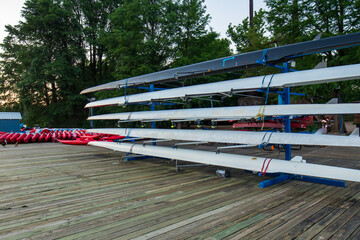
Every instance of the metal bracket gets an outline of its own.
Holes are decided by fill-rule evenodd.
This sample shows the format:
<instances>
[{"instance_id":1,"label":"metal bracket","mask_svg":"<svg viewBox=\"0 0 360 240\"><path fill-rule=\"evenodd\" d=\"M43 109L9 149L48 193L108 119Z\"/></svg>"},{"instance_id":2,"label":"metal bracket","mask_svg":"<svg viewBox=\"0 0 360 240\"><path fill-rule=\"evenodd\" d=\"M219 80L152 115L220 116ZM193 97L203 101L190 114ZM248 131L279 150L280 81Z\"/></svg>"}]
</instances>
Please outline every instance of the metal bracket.
<instances>
[{"instance_id":1,"label":"metal bracket","mask_svg":"<svg viewBox=\"0 0 360 240\"><path fill-rule=\"evenodd\" d=\"M155 143L162 142L173 141L169 139L152 139L154 140L145 141L143 142L143 146L144 146L148 143Z\"/></svg>"},{"instance_id":2,"label":"metal bracket","mask_svg":"<svg viewBox=\"0 0 360 240\"><path fill-rule=\"evenodd\" d=\"M178 164L178 160L175 160L175 163L176 173L179 173L181 168L199 167L207 166L209 165L203 164L180 164L182 165Z\"/></svg>"},{"instance_id":3,"label":"metal bracket","mask_svg":"<svg viewBox=\"0 0 360 240\"><path fill-rule=\"evenodd\" d=\"M259 188L264 188L289 180L295 180L309 182L333 186L342 187L346 187L346 185L345 181L334 180L330 179L326 179L314 177L302 176L298 175L280 174L281 175L272 179L263 181L259 183Z\"/></svg>"},{"instance_id":4,"label":"metal bracket","mask_svg":"<svg viewBox=\"0 0 360 240\"><path fill-rule=\"evenodd\" d=\"M221 149L226 149L241 148L255 147L258 145L254 145L244 144L246 145L241 145L225 146L217 147L216 152L216 154L219 154Z\"/></svg>"},{"instance_id":5,"label":"metal bracket","mask_svg":"<svg viewBox=\"0 0 360 240\"><path fill-rule=\"evenodd\" d=\"M196 145L205 144L209 142L203 142L197 141L199 142L189 142L175 143L174 147L175 146L188 145Z\"/></svg>"}]
</instances>

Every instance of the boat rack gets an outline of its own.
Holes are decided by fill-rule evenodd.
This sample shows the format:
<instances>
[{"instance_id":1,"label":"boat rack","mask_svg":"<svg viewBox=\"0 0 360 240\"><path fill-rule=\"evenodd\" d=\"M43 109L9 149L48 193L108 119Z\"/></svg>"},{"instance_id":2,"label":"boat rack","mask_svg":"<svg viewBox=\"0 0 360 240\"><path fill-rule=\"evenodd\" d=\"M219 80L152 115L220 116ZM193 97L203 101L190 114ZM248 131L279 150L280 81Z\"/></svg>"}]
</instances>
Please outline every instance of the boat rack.
<instances>
[{"instance_id":1,"label":"boat rack","mask_svg":"<svg viewBox=\"0 0 360 240\"><path fill-rule=\"evenodd\" d=\"M172 105L176 103L161 102L178 98L197 97L196 91L196 86L184 87L181 89L194 89L195 92L191 95L169 95L163 98L159 95L162 91L167 92L175 92L176 89L166 90L162 88L155 88L154 84L172 81L177 81L226 72L230 72L262 65L280 69L282 73L293 74L298 74L290 66L294 59L304 56L328 51L360 45L360 33L354 33L345 35L310 41L261 50L208 61L139 76L108 83L83 90L81 94L104 90L121 88L125 88L125 96L116 98L97 101L89 103L86 107L93 107L118 104L118 105L139 104L149 103L151 111L155 111L155 106L162 104ZM304 176L296 174L275 173L267 174L266 171L272 159L266 158L263 163L263 168L267 164L265 171L261 170L261 175L275 176L275 178L260 182L258 187L263 188L285 181L294 180L311 182L335 186L345 187L345 182L338 178L334 180L318 177ZM283 91L273 90L272 80L275 75L271 75L263 85L266 76L263 77L261 87L254 90L266 93L266 100L263 111L264 113L269 94L278 94L278 105L290 105L290 95L304 95L304 94L291 92L290 87L295 86L290 83L283 84ZM279 117L284 124L284 133L291 134L291 120L288 114ZM126 96L126 88L133 88L136 87L150 91L148 93ZM292 157L291 148L291 144L282 144L285 151L285 160L293 162L295 158ZM233 88L221 92L205 93L198 94L198 97L220 94L225 97L233 92ZM210 164L205 164L200 161L196 164L183 165L179 165L176 159L176 171L183 167L206 166ZM360 75L337 77L333 77L335 81L350 80L358 78ZM132 152L130 157L126 158L127 161L146 158L146 154L133 156ZM114 119L110 115L106 115L90 117L89 120L104 119ZM147 119L136 119L142 121L151 121L151 128L156 129L156 118ZM146 143L151 143L154 148L157 142L164 141L154 139L143 143L143 151L145 148ZM127 149L108 144L91 144L116 149ZM130 101L132 96L138 97L146 99L133 102ZM179 143L176 147L182 144L195 144L206 143L202 141L195 142ZM230 147L238 147L259 146L257 145L246 144L242 145L236 145ZM190 118L183 119L170 119L172 122L189 120ZM130 115L136 115L131 112L128 117L121 121L131 120ZM322 74L326 73L326 70L310 70L317 71ZM242 93L241 89L234 89L236 93ZM324 79L314 83L326 82L327 78ZM219 156L220 150L226 147L216 149ZM332 68L332 72L336 72L336 68ZM225 83L234 84L230 80ZM139 86L149 84L149 87ZM358 66L350 66L348 67L359 68ZM150 97L157 95L161 97ZM307 75L311 77L311 73ZM160 118L163 120L167 118Z\"/></svg>"}]
</instances>

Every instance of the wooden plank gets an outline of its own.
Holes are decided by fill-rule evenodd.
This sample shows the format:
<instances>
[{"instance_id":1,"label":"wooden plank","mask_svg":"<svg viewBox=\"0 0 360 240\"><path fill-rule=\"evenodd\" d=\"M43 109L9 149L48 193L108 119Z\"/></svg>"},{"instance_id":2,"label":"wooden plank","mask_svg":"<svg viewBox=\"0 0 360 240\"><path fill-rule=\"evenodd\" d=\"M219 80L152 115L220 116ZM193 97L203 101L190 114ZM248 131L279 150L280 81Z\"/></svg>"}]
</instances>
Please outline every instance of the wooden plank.
<instances>
[{"instance_id":1,"label":"wooden plank","mask_svg":"<svg viewBox=\"0 0 360 240\"><path fill-rule=\"evenodd\" d=\"M277 195L280 195L290 189L284 186L278 193L279 189L275 189L268 191L266 195L263 195L258 192L251 191L250 193L245 196L241 196L236 202L222 201L220 205L216 205L208 209L205 209L206 211L193 207L191 213L184 216L169 220L163 222L155 225L150 223L147 229L139 230L129 235L124 236L128 238L143 239L150 237L157 237L163 234L169 236L174 229L182 228L187 225L207 218L212 217L220 213L226 213L229 209L229 211L241 206L258 201L261 201L265 199L269 199ZM149 230L153 230L150 233Z\"/></svg>"},{"instance_id":2,"label":"wooden plank","mask_svg":"<svg viewBox=\"0 0 360 240\"><path fill-rule=\"evenodd\" d=\"M251 227L251 229L247 229L238 233L234 234L231 238L236 239L244 239L242 238L255 239L262 238L266 239L272 235L276 235L275 231L279 231L280 235L283 231L283 229L287 230L287 226L291 229L290 225L294 223L297 219L299 222L299 217L303 216L303 212L307 212L311 211L316 204L322 201L326 198L325 194L329 189L321 189L321 187L313 191L309 191L309 193L305 193L305 197L300 197L296 205L290 206L288 210L276 212L276 209L268 211L261 211L268 216L268 218L256 225ZM313 199L310 203L308 199Z\"/></svg>"},{"instance_id":3,"label":"wooden plank","mask_svg":"<svg viewBox=\"0 0 360 240\"><path fill-rule=\"evenodd\" d=\"M342 228L337 231L330 239L348 239L354 232L355 234L357 229L359 229L360 230L359 226L360 218L360 211L357 209L354 210L357 211L357 214L344 224Z\"/></svg>"},{"instance_id":4,"label":"wooden plank","mask_svg":"<svg viewBox=\"0 0 360 240\"><path fill-rule=\"evenodd\" d=\"M319 236L357 239L359 232L359 197L360 183L351 183L345 189L295 181L282 183L263 190L257 187L258 182L269 177L260 178L255 175L237 170L233 170L231 179L216 178L214 167L184 169L180 174L176 174L173 165L162 166L163 162L156 159L123 163L119 162L122 154L102 150L85 146L75 147L46 143L7 148L0 153L0 166L6 166L7 170L1 172L0 219L0 239L17 239L21 238L34 239L72 239L76 238L91 239L111 239L144 238L151 235L157 239L182 238L203 239L210 237L229 239L252 239L268 237L279 239L294 238L305 239L307 232L312 237ZM360 169L358 158L360 151L353 148L311 148L303 148L295 153L306 155L308 160L312 162ZM277 157L279 151L265 152L258 149L241 150L237 149L229 152L259 156L266 154ZM213 146L203 145L195 148L214 151Z\"/></svg>"},{"instance_id":5,"label":"wooden plank","mask_svg":"<svg viewBox=\"0 0 360 240\"><path fill-rule=\"evenodd\" d=\"M204 227L199 226L200 230L198 233L191 237L191 239L205 239L213 236L220 232L232 227L233 225L243 221L248 218L256 215L257 214L265 214L267 217L253 226L249 226L243 231L241 231L241 235L238 233L232 235L236 236L240 235L239 239L243 239L246 235L254 231L257 231L262 228L269 223L277 219L281 216L302 206L306 202L302 200L321 189L318 187L312 187L305 184L291 183L299 187L301 186L301 190L296 190L287 192L287 193L273 198L268 201L250 205L245 207L245 212L243 209L238 215L230 213L230 216L235 215L226 223L222 218L218 218L218 220L215 220L208 224L202 226ZM295 204L290 200L295 197L298 198L299 203ZM266 211L262 206L266 205ZM247 212L249 207L251 211Z\"/></svg>"},{"instance_id":6,"label":"wooden plank","mask_svg":"<svg viewBox=\"0 0 360 240\"><path fill-rule=\"evenodd\" d=\"M360 193L354 196L349 203L344 205L340 206L341 212L342 214L337 217L335 221L329 221L327 226L320 233L316 235L313 239L329 239L335 234L351 219L360 211L360 201L359 203L360 197ZM346 210L346 206L350 207L350 209ZM347 205L351 204L354 206L349 206ZM359 189L356 190L359 191Z\"/></svg>"},{"instance_id":7,"label":"wooden plank","mask_svg":"<svg viewBox=\"0 0 360 240\"><path fill-rule=\"evenodd\" d=\"M162 197L149 198L145 201L136 201L136 204L129 202L124 204L127 206L117 209L119 210L113 209L106 214L100 214L95 217L88 217L82 218L74 222L70 228L65 232L60 229L51 231L51 236L61 237L68 236L71 238L75 236L82 236L87 234L86 230L87 231L91 231L94 227L100 226L107 225L114 222L114 218L123 222L127 219L131 217L135 217L140 214L146 214L150 212L155 212L159 211L166 206L166 202L171 198L177 198L182 193L178 191L165 195L160 196ZM208 193L202 195L205 197L203 198L210 199L218 197L219 192L214 196L208 196Z\"/></svg>"},{"instance_id":8,"label":"wooden plank","mask_svg":"<svg viewBox=\"0 0 360 240\"><path fill-rule=\"evenodd\" d=\"M310 227L319 222L325 218L327 219L326 224L328 224L332 222L346 210L338 206L340 205L349 204L347 203L353 204L354 199L348 196L352 194L352 191L345 194L341 192L334 194L335 198L328 198L324 201L320 203L315 207L311 209L313 211L309 217L304 214L301 215L302 221L298 224L297 224L292 228L288 228L287 231L281 234L277 234L277 237L286 239L290 239L299 236L304 232L307 232ZM315 210L319 209L319 211Z\"/></svg>"}]
</instances>

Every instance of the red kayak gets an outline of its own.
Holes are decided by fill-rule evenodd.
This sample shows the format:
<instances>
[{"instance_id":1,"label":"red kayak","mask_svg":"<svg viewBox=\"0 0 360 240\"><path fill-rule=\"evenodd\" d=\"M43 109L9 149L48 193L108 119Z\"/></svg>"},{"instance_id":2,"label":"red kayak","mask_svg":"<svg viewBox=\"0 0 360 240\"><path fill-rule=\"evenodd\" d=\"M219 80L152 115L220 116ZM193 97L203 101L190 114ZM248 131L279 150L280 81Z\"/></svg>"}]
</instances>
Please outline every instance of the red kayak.
<instances>
[{"instance_id":1,"label":"red kayak","mask_svg":"<svg viewBox=\"0 0 360 240\"><path fill-rule=\"evenodd\" d=\"M25 133L23 133L15 140L19 143L23 142L23 139L28 135Z\"/></svg>"},{"instance_id":2,"label":"red kayak","mask_svg":"<svg viewBox=\"0 0 360 240\"><path fill-rule=\"evenodd\" d=\"M6 133L0 136L0 142L3 142L5 138L6 140L7 136L11 133Z\"/></svg>"},{"instance_id":3,"label":"red kayak","mask_svg":"<svg viewBox=\"0 0 360 240\"><path fill-rule=\"evenodd\" d=\"M79 131L75 130L76 131L72 132L76 134L76 137L80 137L81 135Z\"/></svg>"},{"instance_id":4,"label":"red kayak","mask_svg":"<svg viewBox=\"0 0 360 240\"><path fill-rule=\"evenodd\" d=\"M54 142L56 142L57 138L57 134L58 133L54 132L51 137L51 140Z\"/></svg>"},{"instance_id":5,"label":"red kayak","mask_svg":"<svg viewBox=\"0 0 360 240\"><path fill-rule=\"evenodd\" d=\"M27 135L23 140L24 143L28 143L30 140L31 142L31 140L33 136L33 134L31 133Z\"/></svg>"},{"instance_id":6,"label":"red kayak","mask_svg":"<svg viewBox=\"0 0 360 240\"><path fill-rule=\"evenodd\" d=\"M86 145L92 140L84 140L80 139L72 140L62 140L58 139L58 141L64 144L75 145Z\"/></svg>"},{"instance_id":7,"label":"red kayak","mask_svg":"<svg viewBox=\"0 0 360 240\"><path fill-rule=\"evenodd\" d=\"M67 139L71 140L72 138L72 134L68 131L66 131Z\"/></svg>"},{"instance_id":8,"label":"red kayak","mask_svg":"<svg viewBox=\"0 0 360 240\"><path fill-rule=\"evenodd\" d=\"M7 138L5 138L8 143L9 143L11 138L16 134L14 133L10 133L10 134L5 137Z\"/></svg>"},{"instance_id":9,"label":"red kayak","mask_svg":"<svg viewBox=\"0 0 360 240\"><path fill-rule=\"evenodd\" d=\"M15 133L10 139L9 143L14 143L18 140L17 139L20 135L20 133Z\"/></svg>"},{"instance_id":10,"label":"red kayak","mask_svg":"<svg viewBox=\"0 0 360 240\"><path fill-rule=\"evenodd\" d=\"M117 140L125 138L125 136L113 135L114 136L103 137L102 140Z\"/></svg>"},{"instance_id":11,"label":"red kayak","mask_svg":"<svg viewBox=\"0 0 360 240\"><path fill-rule=\"evenodd\" d=\"M67 131L63 131L65 132L62 132L62 139L67 139Z\"/></svg>"},{"instance_id":12,"label":"red kayak","mask_svg":"<svg viewBox=\"0 0 360 240\"><path fill-rule=\"evenodd\" d=\"M102 134L94 135L86 134L88 135L81 136L80 139L85 140L96 140L100 139L103 135Z\"/></svg>"},{"instance_id":13,"label":"red kayak","mask_svg":"<svg viewBox=\"0 0 360 240\"><path fill-rule=\"evenodd\" d=\"M57 131L54 133L55 135L56 140L59 136L60 135L62 134L58 131Z\"/></svg>"},{"instance_id":14,"label":"red kayak","mask_svg":"<svg viewBox=\"0 0 360 240\"><path fill-rule=\"evenodd\" d=\"M42 130L41 130L40 134L47 133L51 132L50 131L49 129L44 129Z\"/></svg>"},{"instance_id":15,"label":"red kayak","mask_svg":"<svg viewBox=\"0 0 360 240\"><path fill-rule=\"evenodd\" d=\"M38 139L38 142L44 142L46 135L46 133L41 133Z\"/></svg>"},{"instance_id":16,"label":"red kayak","mask_svg":"<svg viewBox=\"0 0 360 240\"><path fill-rule=\"evenodd\" d=\"M50 133L48 133L45 138L45 142L51 141L49 140L52 138L52 134Z\"/></svg>"},{"instance_id":17,"label":"red kayak","mask_svg":"<svg viewBox=\"0 0 360 240\"><path fill-rule=\"evenodd\" d=\"M38 139L40 135L41 134L37 133L32 137L31 141L34 142L36 142Z\"/></svg>"},{"instance_id":18,"label":"red kayak","mask_svg":"<svg viewBox=\"0 0 360 240\"><path fill-rule=\"evenodd\" d=\"M76 140L77 136L78 135L74 132L72 132L71 136L71 140Z\"/></svg>"}]
</instances>

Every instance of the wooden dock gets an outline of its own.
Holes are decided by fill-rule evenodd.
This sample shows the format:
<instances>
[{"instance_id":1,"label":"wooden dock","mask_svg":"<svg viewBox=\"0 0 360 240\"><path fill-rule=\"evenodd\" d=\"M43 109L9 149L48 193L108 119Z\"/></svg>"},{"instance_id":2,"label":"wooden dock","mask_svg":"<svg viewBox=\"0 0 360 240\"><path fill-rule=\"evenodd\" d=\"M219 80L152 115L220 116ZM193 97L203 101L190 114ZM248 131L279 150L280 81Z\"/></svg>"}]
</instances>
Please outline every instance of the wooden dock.
<instances>
[{"instance_id":1,"label":"wooden dock","mask_svg":"<svg viewBox=\"0 0 360 240\"><path fill-rule=\"evenodd\" d=\"M343 188L296 181L287 181L265 189L258 188L259 182L271 177L261 177L239 170L231 171L232 177L228 179L220 178L215 175L216 167L188 168L177 174L173 163L164 164L164 160L154 159L125 162L120 162L122 153L86 146L70 146L57 143L33 143L35 144L9 145L0 148L0 239L322 239L360 239L360 183L347 182L347 187ZM360 169L360 149L352 148L309 148L293 151L293 155L301 155L310 162ZM260 156L283 157L283 153L254 149L236 150L240 153ZM205 146L196 148L214 150L214 146Z\"/></svg>"}]
</instances>

